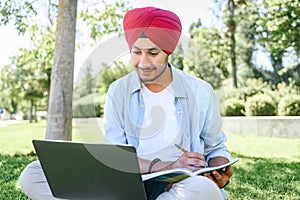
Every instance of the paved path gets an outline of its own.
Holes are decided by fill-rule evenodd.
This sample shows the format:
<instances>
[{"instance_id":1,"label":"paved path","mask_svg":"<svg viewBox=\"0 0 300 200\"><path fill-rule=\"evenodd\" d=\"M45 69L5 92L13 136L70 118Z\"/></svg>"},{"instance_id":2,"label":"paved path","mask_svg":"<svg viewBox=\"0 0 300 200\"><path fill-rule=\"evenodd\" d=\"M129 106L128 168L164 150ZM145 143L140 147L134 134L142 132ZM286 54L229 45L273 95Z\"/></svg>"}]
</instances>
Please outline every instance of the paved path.
<instances>
[{"instance_id":1,"label":"paved path","mask_svg":"<svg viewBox=\"0 0 300 200\"><path fill-rule=\"evenodd\" d=\"M14 124L19 124L23 122L24 121L18 120L0 120L0 128L3 127Z\"/></svg>"}]
</instances>

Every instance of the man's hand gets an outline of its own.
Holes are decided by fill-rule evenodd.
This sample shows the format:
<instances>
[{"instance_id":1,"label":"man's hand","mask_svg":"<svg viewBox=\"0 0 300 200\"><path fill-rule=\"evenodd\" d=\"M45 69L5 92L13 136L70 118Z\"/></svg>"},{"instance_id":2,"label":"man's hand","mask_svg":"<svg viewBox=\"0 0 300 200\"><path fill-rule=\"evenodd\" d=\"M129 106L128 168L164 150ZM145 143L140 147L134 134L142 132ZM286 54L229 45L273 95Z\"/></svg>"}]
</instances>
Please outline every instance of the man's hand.
<instances>
[{"instance_id":1,"label":"man's hand","mask_svg":"<svg viewBox=\"0 0 300 200\"><path fill-rule=\"evenodd\" d=\"M198 169L203 168L207 165L206 164L204 156L196 152L186 152L174 162L171 164L170 168L187 168L193 171L200 170Z\"/></svg>"},{"instance_id":2,"label":"man's hand","mask_svg":"<svg viewBox=\"0 0 300 200\"><path fill-rule=\"evenodd\" d=\"M232 175L232 169L230 165L229 167L227 167L225 172L223 174L219 174L217 171L213 171L212 174L205 173L204 176L208 177L210 179L215 182L218 186L220 188L222 188L226 186L229 181L229 180Z\"/></svg>"},{"instance_id":3,"label":"man's hand","mask_svg":"<svg viewBox=\"0 0 300 200\"><path fill-rule=\"evenodd\" d=\"M214 171L210 174L206 173L203 175L214 181L218 186L218 187L222 188L226 186L228 184L229 180L233 173L232 171L232 167L230 166L226 168L225 172L224 172L221 174L216 171ZM215 157L217 158L212 158L209 162L209 166L213 167L214 166L218 166L226 163L229 162L226 158L220 157Z\"/></svg>"}]
</instances>

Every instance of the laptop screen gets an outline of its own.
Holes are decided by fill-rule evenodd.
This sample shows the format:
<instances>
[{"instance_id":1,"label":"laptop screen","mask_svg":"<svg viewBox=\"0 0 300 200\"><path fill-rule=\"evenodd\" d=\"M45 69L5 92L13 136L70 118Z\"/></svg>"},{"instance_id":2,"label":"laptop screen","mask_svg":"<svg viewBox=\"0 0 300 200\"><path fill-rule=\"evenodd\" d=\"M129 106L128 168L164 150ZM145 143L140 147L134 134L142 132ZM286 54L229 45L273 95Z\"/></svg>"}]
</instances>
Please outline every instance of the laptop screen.
<instances>
[{"instance_id":1,"label":"laptop screen","mask_svg":"<svg viewBox=\"0 0 300 200\"><path fill-rule=\"evenodd\" d=\"M145 189L141 177L136 151L133 146L125 145L100 144L90 143L84 143L65 141L39 140L32 140L38 157L41 163L44 172L53 195L58 198L71 199L94 199L117 200L131 200L133 199L146 200Z\"/></svg>"}]
</instances>

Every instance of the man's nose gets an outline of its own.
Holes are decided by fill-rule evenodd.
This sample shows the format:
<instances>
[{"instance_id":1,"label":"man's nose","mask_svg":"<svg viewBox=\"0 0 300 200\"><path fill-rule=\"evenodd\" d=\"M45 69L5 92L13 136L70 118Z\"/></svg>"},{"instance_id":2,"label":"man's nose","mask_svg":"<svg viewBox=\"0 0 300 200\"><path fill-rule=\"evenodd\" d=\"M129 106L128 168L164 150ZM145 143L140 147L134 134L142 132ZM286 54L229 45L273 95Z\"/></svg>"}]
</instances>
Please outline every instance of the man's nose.
<instances>
[{"instance_id":1,"label":"man's nose","mask_svg":"<svg viewBox=\"0 0 300 200\"><path fill-rule=\"evenodd\" d=\"M139 65L142 66L146 66L144 67L150 66L149 58L145 55L143 53L140 58L140 59Z\"/></svg>"}]
</instances>

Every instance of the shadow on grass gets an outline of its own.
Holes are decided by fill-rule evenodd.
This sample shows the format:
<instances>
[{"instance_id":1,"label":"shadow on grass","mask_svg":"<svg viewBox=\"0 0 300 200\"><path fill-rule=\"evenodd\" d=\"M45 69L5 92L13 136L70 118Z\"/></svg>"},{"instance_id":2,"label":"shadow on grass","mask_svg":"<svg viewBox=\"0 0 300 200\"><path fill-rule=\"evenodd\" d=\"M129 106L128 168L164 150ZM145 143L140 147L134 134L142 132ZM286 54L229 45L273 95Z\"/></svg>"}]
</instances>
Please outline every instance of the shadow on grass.
<instances>
[{"instance_id":1,"label":"shadow on grass","mask_svg":"<svg viewBox=\"0 0 300 200\"><path fill-rule=\"evenodd\" d=\"M232 153L232 156L241 158L240 162L239 162L233 166L233 171L234 173L231 179L231 183L226 189L229 199L252 199L268 199L272 200L277 199L286 199L290 200L295 199L299 199L300 189L300 163L298 162L285 159L281 158L271 158L251 157L235 153Z\"/></svg>"},{"instance_id":2,"label":"shadow on grass","mask_svg":"<svg viewBox=\"0 0 300 200\"><path fill-rule=\"evenodd\" d=\"M22 171L26 166L28 164L33 161L37 159L36 155L32 152L31 153L24 155L23 154L7 155L0 154L0 199L10 200L14 200L29 199L22 192L19 187L18 179Z\"/></svg>"}]
</instances>

